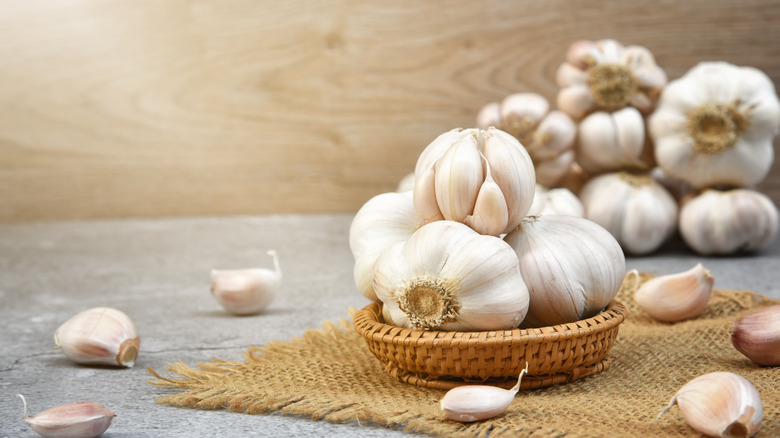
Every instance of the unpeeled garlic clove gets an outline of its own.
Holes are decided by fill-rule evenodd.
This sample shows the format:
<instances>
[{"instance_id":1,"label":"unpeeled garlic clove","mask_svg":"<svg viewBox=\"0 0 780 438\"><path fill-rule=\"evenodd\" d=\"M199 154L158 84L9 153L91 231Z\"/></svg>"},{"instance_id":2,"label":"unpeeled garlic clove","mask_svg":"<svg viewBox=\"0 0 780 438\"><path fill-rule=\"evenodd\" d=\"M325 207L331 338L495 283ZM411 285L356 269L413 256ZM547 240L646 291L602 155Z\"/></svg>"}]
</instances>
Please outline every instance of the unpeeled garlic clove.
<instances>
[{"instance_id":1,"label":"unpeeled garlic clove","mask_svg":"<svg viewBox=\"0 0 780 438\"><path fill-rule=\"evenodd\" d=\"M117 365L129 368L133 366L138 354L140 341L136 327L130 317L123 312L116 309L105 307L99 307L86 310L74 316L59 327L54 334L55 343L67 357L78 363L87 364Z\"/></svg>"},{"instance_id":2,"label":"unpeeled garlic clove","mask_svg":"<svg viewBox=\"0 0 780 438\"><path fill-rule=\"evenodd\" d=\"M233 270L211 270L211 292L217 300L228 312L238 315L248 315L257 313L263 310L273 301L281 285L282 275L276 251L271 250L266 253L273 257L274 270L260 268Z\"/></svg>"},{"instance_id":3,"label":"unpeeled garlic clove","mask_svg":"<svg viewBox=\"0 0 780 438\"><path fill-rule=\"evenodd\" d=\"M493 386L483 385L465 385L456 387L448 391L440 402L440 407L447 419L463 422L473 422L492 418L505 412L519 390L523 375L528 372L528 363L525 369L521 371L517 384L509 390Z\"/></svg>"},{"instance_id":4,"label":"unpeeled garlic clove","mask_svg":"<svg viewBox=\"0 0 780 438\"><path fill-rule=\"evenodd\" d=\"M92 438L97 437L107 430L111 423L112 419L116 416L113 412L102 405L94 402L78 402L57 406L43 411L31 417L27 417L27 403L23 395L18 394L24 404L24 420L36 433L45 438Z\"/></svg>"},{"instance_id":5,"label":"unpeeled garlic clove","mask_svg":"<svg viewBox=\"0 0 780 438\"><path fill-rule=\"evenodd\" d=\"M700 264L699 264L684 272L655 277L641 285L635 293L635 302L652 317L658 320L668 322L676 322L697 317L704 311L712 295L713 285L714 280L709 271Z\"/></svg>"},{"instance_id":6,"label":"unpeeled garlic clove","mask_svg":"<svg viewBox=\"0 0 780 438\"><path fill-rule=\"evenodd\" d=\"M733 327L731 338L734 347L748 358L761 365L770 366L780 365L780 304L751 312L740 317L732 323Z\"/></svg>"},{"instance_id":7,"label":"unpeeled garlic clove","mask_svg":"<svg viewBox=\"0 0 780 438\"><path fill-rule=\"evenodd\" d=\"M711 437L749 437L755 435L760 428L763 417L763 408L760 395L755 387L748 380L741 376L730 372L715 372L700 376L692 380L682 387L675 395L668 406L659 414L659 418L670 409L673 405L677 404L688 425L701 434Z\"/></svg>"},{"instance_id":8,"label":"unpeeled garlic clove","mask_svg":"<svg viewBox=\"0 0 780 438\"><path fill-rule=\"evenodd\" d=\"M592 174L623 169L639 169L648 168L649 164L645 160L646 135L644 119L638 110L632 107L628 107L611 113L603 112L595 112L584 119L580 124L578 130L577 153L577 161L586 171Z\"/></svg>"}]
</instances>

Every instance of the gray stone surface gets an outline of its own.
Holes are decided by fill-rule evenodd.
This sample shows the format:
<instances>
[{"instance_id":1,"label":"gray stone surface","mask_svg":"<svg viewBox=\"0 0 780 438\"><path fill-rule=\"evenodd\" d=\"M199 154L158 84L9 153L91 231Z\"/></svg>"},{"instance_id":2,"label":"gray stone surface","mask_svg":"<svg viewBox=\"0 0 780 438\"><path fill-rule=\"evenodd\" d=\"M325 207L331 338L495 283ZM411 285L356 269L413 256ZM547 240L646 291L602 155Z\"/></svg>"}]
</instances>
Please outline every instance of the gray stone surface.
<instances>
[{"instance_id":1,"label":"gray stone surface","mask_svg":"<svg viewBox=\"0 0 780 438\"><path fill-rule=\"evenodd\" d=\"M282 436L349 436L376 437L403 436L405 432L368 424L336 424L280 415L247 415L222 411L199 411L156 405L154 398L171 392L148 384L147 366L162 372L167 363L181 361L191 366L215 358L240 361L247 347L301 336L306 329L321 327L324 320L336 321L348 317L347 307L361 308L369 302L357 293L352 282L352 258L348 245L348 230L352 215L277 215L256 217L180 218L83 221L0 225L0 389L0 437L36 436L22 421L22 404L15 394L25 394L32 414L56 405L79 400L95 400L115 411L118 415L105 437ZM52 334L61 323L80 311L95 306L119 307L133 318L141 335L141 353L134 369L114 369L78 366L54 349ZM627 267L660 274L679 272L701 262L714 274L717 288L753 290L779 299L780 241L758 254L735 258L698 256L678 243L672 243L651 257L628 257ZM271 267L267 249L277 249L284 274L283 290L265 313L249 317L232 317L222 310L209 293L211 268Z\"/></svg>"}]
</instances>

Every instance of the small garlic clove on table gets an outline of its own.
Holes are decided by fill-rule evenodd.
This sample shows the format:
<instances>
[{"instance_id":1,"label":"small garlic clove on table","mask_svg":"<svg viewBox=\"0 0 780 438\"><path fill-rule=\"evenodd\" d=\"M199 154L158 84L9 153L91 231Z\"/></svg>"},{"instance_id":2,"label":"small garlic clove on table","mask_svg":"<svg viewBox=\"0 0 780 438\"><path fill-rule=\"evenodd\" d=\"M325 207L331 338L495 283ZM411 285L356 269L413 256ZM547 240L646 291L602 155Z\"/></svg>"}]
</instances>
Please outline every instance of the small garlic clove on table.
<instances>
[{"instance_id":1,"label":"small garlic clove on table","mask_svg":"<svg viewBox=\"0 0 780 438\"><path fill-rule=\"evenodd\" d=\"M57 406L43 411L31 417L27 417L27 403L23 395L18 394L24 404L24 420L36 433L45 438L92 438L97 437L104 433L110 425L112 420L116 415L110 410L100 404L93 402L78 402Z\"/></svg>"},{"instance_id":2,"label":"small garlic clove on table","mask_svg":"<svg viewBox=\"0 0 780 438\"><path fill-rule=\"evenodd\" d=\"M238 315L249 315L257 313L265 309L274 299L281 284L282 276L276 251L270 250L267 254L273 257L274 270L262 268L231 270L212 270L211 275L212 286L211 291L215 298L228 312Z\"/></svg>"},{"instance_id":3,"label":"small garlic clove on table","mask_svg":"<svg viewBox=\"0 0 780 438\"><path fill-rule=\"evenodd\" d=\"M493 386L483 385L467 385L455 387L447 392L440 402L440 407L447 419L463 422L473 422L492 418L505 412L519 390L522 377L528 370L528 363L525 369L521 371L517 384L509 390Z\"/></svg>"},{"instance_id":4,"label":"small garlic clove on table","mask_svg":"<svg viewBox=\"0 0 780 438\"><path fill-rule=\"evenodd\" d=\"M712 296L714 279L709 271L700 264L699 264L684 272L655 277L642 284L636 292L634 298L639 307L655 319L667 322L676 322L695 318L703 312Z\"/></svg>"},{"instance_id":5,"label":"small garlic clove on table","mask_svg":"<svg viewBox=\"0 0 780 438\"><path fill-rule=\"evenodd\" d=\"M116 309L105 307L99 307L86 310L76 315L61 325L54 333L55 344L61 349L66 356L77 363L110 365L126 367L132 367L138 355L140 340L136 327L130 317L123 312Z\"/></svg>"},{"instance_id":6,"label":"small garlic clove on table","mask_svg":"<svg viewBox=\"0 0 780 438\"><path fill-rule=\"evenodd\" d=\"M732 324L733 328L731 339L735 348L747 357L758 364L768 366L775 366L780 365L780 305L775 305L770 307L754 311L737 318Z\"/></svg>"}]
</instances>

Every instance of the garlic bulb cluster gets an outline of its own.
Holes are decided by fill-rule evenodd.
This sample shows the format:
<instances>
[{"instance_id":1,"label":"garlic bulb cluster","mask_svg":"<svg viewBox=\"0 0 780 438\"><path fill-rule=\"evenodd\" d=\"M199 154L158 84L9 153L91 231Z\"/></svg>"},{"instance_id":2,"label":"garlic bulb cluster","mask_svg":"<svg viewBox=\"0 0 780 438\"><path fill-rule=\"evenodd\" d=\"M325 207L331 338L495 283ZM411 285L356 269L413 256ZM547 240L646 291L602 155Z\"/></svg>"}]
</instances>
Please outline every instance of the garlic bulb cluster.
<instances>
[{"instance_id":1,"label":"garlic bulb cluster","mask_svg":"<svg viewBox=\"0 0 780 438\"><path fill-rule=\"evenodd\" d=\"M615 237L625 251L634 254L647 254L659 248L676 230L678 210L677 202L667 190L646 173L640 173L623 171L600 175L586 182L579 195L585 209L585 217L601 225Z\"/></svg>"},{"instance_id":2,"label":"garlic bulb cluster","mask_svg":"<svg viewBox=\"0 0 780 438\"><path fill-rule=\"evenodd\" d=\"M374 270L373 285L375 293L384 304L392 322L401 327L431 330L455 330L468 331L509 329L517 327L527 313L529 301L528 290L521 275L516 254L510 246L500 238L479 234L463 224L453 221L437 221L420 227L408 240L392 245L379 256Z\"/></svg>"},{"instance_id":3,"label":"garlic bulb cluster","mask_svg":"<svg viewBox=\"0 0 780 438\"><path fill-rule=\"evenodd\" d=\"M780 304L754 311L739 317L732 323L733 329L731 336L732 343L737 350L756 363L766 366L775 366L780 365Z\"/></svg>"},{"instance_id":4,"label":"garlic bulb cluster","mask_svg":"<svg viewBox=\"0 0 780 438\"><path fill-rule=\"evenodd\" d=\"M486 129L492 126L508 133L518 139L528 152L534 164L537 183L553 188L570 169L574 159L573 145L576 133L576 127L572 119L563 111L550 111L548 100L537 93L515 93L506 97L499 103L495 102L485 105L477 115L477 128Z\"/></svg>"},{"instance_id":5,"label":"garlic bulb cluster","mask_svg":"<svg viewBox=\"0 0 780 438\"><path fill-rule=\"evenodd\" d=\"M751 437L757 433L763 420L763 407L760 394L752 383L740 375L729 372L714 372L697 377L686 384L675 394L670 403L659 415L661 416L677 404L688 425L698 432L709 437Z\"/></svg>"},{"instance_id":6,"label":"garlic bulb cluster","mask_svg":"<svg viewBox=\"0 0 780 438\"><path fill-rule=\"evenodd\" d=\"M76 402L58 406L45 410L31 417L27 417L27 403L25 397L18 393L24 404L24 420L36 433L45 438L94 438L99 436L107 430L116 414L99 403L91 402Z\"/></svg>"},{"instance_id":7,"label":"garlic bulb cluster","mask_svg":"<svg viewBox=\"0 0 780 438\"><path fill-rule=\"evenodd\" d=\"M281 285L282 275L276 251L271 250L266 253L273 257L274 270L258 268L227 270L211 270L211 292L221 306L231 313L237 315L248 315L255 314L265 309L275 298Z\"/></svg>"},{"instance_id":8,"label":"garlic bulb cluster","mask_svg":"<svg viewBox=\"0 0 780 438\"><path fill-rule=\"evenodd\" d=\"M356 285L363 296L372 300L378 299L372 286L374 266L379 255L393 244L405 241L422 225L422 221L414 210L412 191L399 193L391 192L378 195L372 198L361 207L353 219L349 232L350 249L356 261L353 273Z\"/></svg>"},{"instance_id":9,"label":"garlic bulb cluster","mask_svg":"<svg viewBox=\"0 0 780 438\"><path fill-rule=\"evenodd\" d=\"M514 136L495 128L485 129L454 129L439 136L423 150L418 159L415 169L415 186L413 192L414 207L417 214L427 223L444 219L464 223L480 233L497 236L507 232L517 226L526 214L532 202L535 184L535 171L530 156Z\"/></svg>"},{"instance_id":10,"label":"garlic bulb cluster","mask_svg":"<svg viewBox=\"0 0 780 438\"><path fill-rule=\"evenodd\" d=\"M495 417L504 413L512 402L519 390L523 375L528 372L528 362L525 368L520 373L517 384L510 389L505 389L487 385L462 385L449 390L440 402L440 407L447 419L463 422L470 422L479 421Z\"/></svg>"},{"instance_id":11,"label":"garlic bulb cluster","mask_svg":"<svg viewBox=\"0 0 780 438\"><path fill-rule=\"evenodd\" d=\"M505 240L515 251L519 259L520 271L530 294L530 305L523 327L537 327L567 323L594 316L606 307L615 297L622 283L625 272L625 257L618 243L612 235L599 225L584 218L551 215L527 218L514 230L505 236Z\"/></svg>"},{"instance_id":12,"label":"garlic bulb cluster","mask_svg":"<svg viewBox=\"0 0 780 438\"><path fill-rule=\"evenodd\" d=\"M55 345L70 359L81 364L94 364L120 366L129 368L133 366L138 354L140 341L136 327L130 317L120 310L105 307L87 309L74 316L59 327L54 334Z\"/></svg>"},{"instance_id":13,"label":"garlic bulb cluster","mask_svg":"<svg viewBox=\"0 0 780 438\"><path fill-rule=\"evenodd\" d=\"M556 215L563 215L580 217L584 217L584 207L581 201L571 190L564 188L558 188L548 189L537 183L533 202L527 216Z\"/></svg>"},{"instance_id":14,"label":"garlic bulb cluster","mask_svg":"<svg viewBox=\"0 0 780 438\"><path fill-rule=\"evenodd\" d=\"M686 244L700 254L729 254L761 250L777 236L779 220L777 208L768 197L756 191L747 189L719 190L709 189L693 197L683 201L680 211L679 222L680 232Z\"/></svg>"},{"instance_id":15,"label":"garlic bulb cluster","mask_svg":"<svg viewBox=\"0 0 780 438\"><path fill-rule=\"evenodd\" d=\"M641 285L634 295L637 305L655 319L667 322L676 322L695 318L703 312L712 296L714 279L710 272L701 265L698 264L692 268L684 272L654 277Z\"/></svg>"},{"instance_id":16,"label":"garlic bulb cluster","mask_svg":"<svg viewBox=\"0 0 780 438\"><path fill-rule=\"evenodd\" d=\"M767 75L753 67L740 67L724 62L705 62L697 65L680 78L669 83L662 93L658 107L649 120L649 129L655 144L655 157L658 164L668 175L685 180L697 188L702 188L723 185L742 187L752 186L765 178L773 162L773 138L780 129L780 104L773 83Z\"/></svg>"}]
</instances>

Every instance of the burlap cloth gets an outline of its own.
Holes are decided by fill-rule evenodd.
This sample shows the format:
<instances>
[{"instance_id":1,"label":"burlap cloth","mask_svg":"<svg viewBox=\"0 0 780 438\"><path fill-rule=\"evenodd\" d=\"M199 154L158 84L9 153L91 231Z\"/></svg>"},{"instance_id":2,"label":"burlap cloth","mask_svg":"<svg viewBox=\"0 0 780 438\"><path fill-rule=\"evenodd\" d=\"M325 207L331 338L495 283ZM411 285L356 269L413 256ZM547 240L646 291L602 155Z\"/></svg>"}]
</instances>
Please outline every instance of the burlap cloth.
<instances>
[{"instance_id":1,"label":"burlap cloth","mask_svg":"<svg viewBox=\"0 0 780 438\"><path fill-rule=\"evenodd\" d=\"M177 390L175 394L159 397L158 403L196 409L222 409L253 414L277 412L333 422L357 422L404 429L411 432L445 436L535 437L548 436L588 437L629 436L698 436L683 420L678 407L673 408L658 420L658 415L679 388L693 378L708 372L729 371L742 375L752 382L761 394L764 410L764 421L758 436L780 438L780 367L759 367L734 349L730 340L731 322L739 315L751 310L779 303L752 292L717 290L703 315L695 320L672 324L655 322L637 307L631 296L636 287L636 276L628 275L617 299L627 306L628 313L610 355L613 364L607 371L566 384L520 392L505 414L494 419L468 424L444 420L438 405L444 391L418 387L398 382L385 373L381 364L369 351L364 341L346 320L339 325L326 322L323 329L307 331L302 338L287 342L275 341L261 348L250 347L242 363L213 360L194 369L182 363L169 364L166 368L180 377L166 378L150 370L156 378L149 383ZM650 276L642 273L643 281Z\"/></svg>"}]
</instances>

